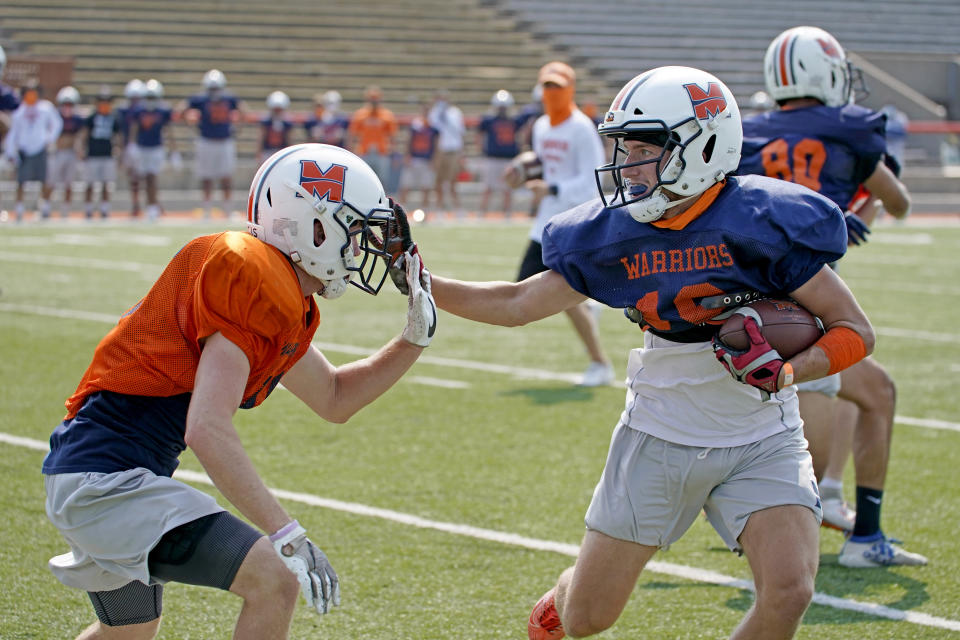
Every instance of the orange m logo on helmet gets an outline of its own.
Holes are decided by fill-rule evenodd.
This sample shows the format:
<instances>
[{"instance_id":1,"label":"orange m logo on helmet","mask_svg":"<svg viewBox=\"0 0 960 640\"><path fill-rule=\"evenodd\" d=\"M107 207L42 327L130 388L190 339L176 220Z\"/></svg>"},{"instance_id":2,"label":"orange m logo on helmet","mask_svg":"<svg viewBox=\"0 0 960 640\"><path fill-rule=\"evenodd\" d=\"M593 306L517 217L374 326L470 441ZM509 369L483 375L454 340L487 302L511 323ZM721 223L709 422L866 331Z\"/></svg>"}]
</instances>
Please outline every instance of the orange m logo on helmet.
<instances>
[{"instance_id":1,"label":"orange m logo on helmet","mask_svg":"<svg viewBox=\"0 0 960 640\"><path fill-rule=\"evenodd\" d=\"M826 39L817 38L817 41L825 54L830 57L837 58L842 58L837 44Z\"/></svg>"},{"instance_id":2,"label":"orange m logo on helmet","mask_svg":"<svg viewBox=\"0 0 960 640\"><path fill-rule=\"evenodd\" d=\"M320 199L326 199L331 202L342 202L346 167L342 165L333 164L325 171L320 169L315 160L299 160L301 165L299 183L305 190ZM296 197L301 197L298 193Z\"/></svg>"},{"instance_id":3,"label":"orange m logo on helmet","mask_svg":"<svg viewBox=\"0 0 960 640\"><path fill-rule=\"evenodd\" d=\"M697 119L704 120L715 117L720 113L727 108L727 101L719 84L715 82L709 82L706 91L695 83L692 83L683 85L689 95Z\"/></svg>"}]
</instances>

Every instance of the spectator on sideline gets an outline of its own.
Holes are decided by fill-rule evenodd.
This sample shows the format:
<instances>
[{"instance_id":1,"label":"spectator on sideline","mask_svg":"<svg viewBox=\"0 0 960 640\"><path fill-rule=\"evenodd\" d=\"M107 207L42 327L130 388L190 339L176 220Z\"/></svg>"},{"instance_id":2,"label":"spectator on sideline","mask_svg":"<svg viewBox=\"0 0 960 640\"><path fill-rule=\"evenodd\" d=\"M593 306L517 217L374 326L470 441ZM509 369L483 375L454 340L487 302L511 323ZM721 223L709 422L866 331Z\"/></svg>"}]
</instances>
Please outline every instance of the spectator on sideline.
<instances>
[{"instance_id":1,"label":"spectator on sideline","mask_svg":"<svg viewBox=\"0 0 960 640\"><path fill-rule=\"evenodd\" d=\"M449 92L443 88L437 92L428 116L428 121L431 127L438 131L434 164L436 175L436 191L437 207L441 210L446 209L445 191L449 193L452 209L459 216L463 215L456 184L463 165L463 154L465 129L463 113L459 108L451 103Z\"/></svg>"},{"instance_id":2,"label":"spectator on sideline","mask_svg":"<svg viewBox=\"0 0 960 640\"><path fill-rule=\"evenodd\" d=\"M382 106L382 92L378 86L370 86L364 91L365 104L354 112L348 128L348 146L372 168L382 183L387 182L390 174L390 155L397 130L397 122L394 113Z\"/></svg>"},{"instance_id":3,"label":"spectator on sideline","mask_svg":"<svg viewBox=\"0 0 960 640\"><path fill-rule=\"evenodd\" d=\"M195 174L200 181L203 194L202 214L205 219L211 218L213 207L212 200L215 181L219 183L223 195L222 210L226 216L233 210L231 200L232 179L236 166L236 152L235 139L244 117L245 107L242 102L226 90L227 79L219 69L211 69L204 74L202 81L204 93L193 96L178 110L183 117L198 124L198 135L195 146Z\"/></svg>"},{"instance_id":4,"label":"spectator on sideline","mask_svg":"<svg viewBox=\"0 0 960 640\"><path fill-rule=\"evenodd\" d=\"M290 133L294 124L287 118L287 110L290 105L289 95L282 91L274 91L268 95L265 102L268 109L268 114L260 123L261 130L258 143L257 160L258 164L262 164L264 160L280 149L290 146Z\"/></svg>"},{"instance_id":5,"label":"spectator on sideline","mask_svg":"<svg viewBox=\"0 0 960 640\"><path fill-rule=\"evenodd\" d=\"M38 203L38 207L41 219L47 219L50 214L50 188L47 182L48 148L52 147L59 136L63 125L62 119L54 104L42 98L43 90L37 79L29 79L23 88L21 105L12 113L10 127L3 141L3 153L10 163L17 167L17 181L15 210L16 222L22 221L24 214L24 185L28 182L37 182L41 184L41 193Z\"/></svg>"},{"instance_id":6,"label":"spectator on sideline","mask_svg":"<svg viewBox=\"0 0 960 640\"><path fill-rule=\"evenodd\" d=\"M542 88L544 112L532 126L532 148L541 162L543 177L522 181L510 170L506 176L507 183L514 187L522 184L532 192L537 208L535 221L529 233L529 242L517 276L518 282L549 269L542 260L542 235L544 227L552 217L582 203L596 187L594 171L604 160L603 144L593 123L574 105L576 72L564 62L550 62L542 67L538 75L538 83ZM604 386L614 381L613 367L600 342L597 319L585 301L565 310L587 352L590 361L581 381L581 386Z\"/></svg>"},{"instance_id":7,"label":"spectator on sideline","mask_svg":"<svg viewBox=\"0 0 960 640\"><path fill-rule=\"evenodd\" d=\"M113 109L112 104L113 99L109 87L103 86L97 95L94 112L85 119L84 127L86 131L86 156L84 162L84 176L86 181L85 202L85 217L92 220L94 213L94 197L95 185L100 184L100 195L98 208L101 218L107 218L110 210L110 185L116 180L116 163L114 157L114 148L121 143L120 136L123 128L120 114Z\"/></svg>"},{"instance_id":8,"label":"spectator on sideline","mask_svg":"<svg viewBox=\"0 0 960 640\"><path fill-rule=\"evenodd\" d=\"M393 208L372 171L347 150L307 143L274 155L255 176L249 195L247 232L229 231L196 237L179 250L147 293L98 344L91 363L66 405L68 414L54 430L43 466L47 516L68 541L71 551L51 559L48 566L63 584L87 592L98 618L79 638L154 638L159 627L165 583L179 582L227 590L244 599L234 629L234 638L287 638L299 592L318 615L340 604L340 582L328 558L271 493L253 465L232 419L238 408L251 409L263 403L280 382L323 420L342 423L390 389L427 348L437 324L427 271L421 286L419 255L406 252L408 300L405 329L377 352L364 359L334 367L311 342L321 320L314 294L326 299L325 313L330 314L349 283L375 295L384 281L366 268L389 258L371 239L387 244L403 210ZM220 507L209 494L171 477L188 446L223 496L250 524ZM331 175L338 167L349 176L338 191L308 178L314 174ZM321 454L323 443L291 440L299 450ZM282 425L268 425L281 438Z\"/></svg>"},{"instance_id":9,"label":"spectator on sideline","mask_svg":"<svg viewBox=\"0 0 960 640\"><path fill-rule=\"evenodd\" d=\"M322 94L317 93L314 97L314 113L304 121L304 128L309 142L328 144L345 148L347 143L346 138L350 120L346 115L340 112L341 94L333 89Z\"/></svg>"},{"instance_id":10,"label":"spectator on sideline","mask_svg":"<svg viewBox=\"0 0 960 640\"><path fill-rule=\"evenodd\" d=\"M409 127L409 136L403 171L401 179L401 191L400 200L410 208L409 194L411 190L419 190L421 194L419 208L425 211L429 209L430 194L435 188L436 180L433 166L438 132L428 123L429 104L421 101L420 108L420 113L412 118Z\"/></svg>"},{"instance_id":11,"label":"spectator on sideline","mask_svg":"<svg viewBox=\"0 0 960 640\"><path fill-rule=\"evenodd\" d=\"M123 140L123 151L121 163L126 171L130 191L131 203L131 216L135 218L139 217L141 212L140 203L140 187L139 162L137 156L137 145L130 135L130 131L137 111L142 107L145 88L143 80L136 78L129 81L124 88L125 106L119 110Z\"/></svg>"},{"instance_id":12,"label":"spectator on sideline","mask_svg":"<svg viewBox=\"0 0 960 640\"><path fill-rule=\"evenodd\" d=\"M150 79L145 84L145 96L142 106L134 112L131 135L137 146L138 174L144 178L146 187L147 205L146 212L148 220L155 221L162 213L158 198L158 176L168 163L176 168L181 164L173 135L169 135L165 130L172 120L172 112L169 106L162 100L164 91L161 83L154 79Z\"/></svg>"},{"instance_id":13,"label":"spectator on sideline","mask_svg":"<svg viewBox=\"0 0 960 640\"><path fill-rule=\"evenodd\" d=\"M81 98L76 88L68 85L59 90L56 99L63 126L55 144L55 149L48 161L47 183L50 190L50 197L52 202L54 190L61 185L63 189L63 197L61 211L61 218L67 218L72 198L73 183L77 176L77 170L80 160L80 152L82 141L80 133L84 125L84 118L76 111Z\"/></svg>"},{"instance_id":14,"label":"spectator on sideline","mask_svg":"<svg viewBox=\"0 0 960 640\"><path fill-rule=\"evenodd\" d=\"M502 211L508 217L512 212L512 189L505 183L503 175L511 159L519 154L518 135L522 118L511 116L510 111L514 104L514 98L508 91L500 89L491 97L491 105L493 112L484 116L478 126L477 145L483 151L483 165L484 189L479 212L486 213L489 209L489 203L492 193L503 192Z\"/></svg>"},{"instance_id":15,"label":"spectator on sideline","mask_svg":"<svg viewBox=\"0 0 960 640\"><path fill-rule=\"evenodd\" d=\"M543 260L550 269L520 282L467 282L432 276L433 291L438 307L467 319L513 327L544 318L591 298L621 310L643 327L643 346L629 352L626 405L610 441L607 460L585 516L586 532L576 560L534 607L527 626L530 640L587 637L613 626L633 593L642 570L658 551L678 541L703 512L729 549L746 555L757 594L731 637L791 639L812 599L819 560L818 530L821 510L793 383L850 366L872 351L875 333L851 292L826 265L845 253L843 214L834 203L808 189L760 176L731 177L738 164L742 134L739 112L731 90L711 74L687 67L660 67L634 77L614 98L599 131L617 141L612 161L596 171L611 174L616 189L552 218L543 231ZM731 293L754 290L776 297L790 296L823 320L827 333L813 346L786 360L764 339L754 318L744 318L752 348L735 353L714 338L723 312L740 306ZM544 502L569 499L545 489ZM648 604L649 617L657 616L656 606ZM557 104L547 98L548 115Z\"/></svg>"}]
</instances>

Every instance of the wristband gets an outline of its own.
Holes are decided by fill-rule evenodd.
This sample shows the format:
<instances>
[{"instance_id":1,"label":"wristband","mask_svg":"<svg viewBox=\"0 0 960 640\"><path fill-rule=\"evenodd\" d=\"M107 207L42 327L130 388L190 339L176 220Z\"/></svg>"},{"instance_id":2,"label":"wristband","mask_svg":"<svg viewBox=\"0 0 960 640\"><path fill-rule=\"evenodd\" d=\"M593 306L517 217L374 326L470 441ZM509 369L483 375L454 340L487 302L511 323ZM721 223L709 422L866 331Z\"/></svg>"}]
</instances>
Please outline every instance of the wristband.
<instances>
[{"instance_id":1,"label":"wristband","mask_svg":"<svg viewBox=\"0 0 960 640\"><path fill-rule=\"evenodd\" d=\"M830 367L827 375L831 375L845 369L866 357L866 347L862 337L855 331L846 327L833 327L813 345L823 350L828 359Z\"/></svg>"},{"instance_id":2,"label":"wristband","mask_svg":"<svg viewBox=\"0 0 960 640\"><path fill-rule=\"evenodd\" d=\"M283 537L300 526L297 520L292 520L292 521L274 533L269 535L270 542L275 542Z\"/></svg>"},{"instance_id":3,"label":"wristband","mask_svg":"<svg viewBox=\"0 0 960 640\"><path fill-rule=\"evenodd\" d=\"M782 367L783 375L783 384L781 387L781 389L785 387L790 386L794 384L794 370L792 366L789 362L785 362Z\"/></svg>"}]
</instances>

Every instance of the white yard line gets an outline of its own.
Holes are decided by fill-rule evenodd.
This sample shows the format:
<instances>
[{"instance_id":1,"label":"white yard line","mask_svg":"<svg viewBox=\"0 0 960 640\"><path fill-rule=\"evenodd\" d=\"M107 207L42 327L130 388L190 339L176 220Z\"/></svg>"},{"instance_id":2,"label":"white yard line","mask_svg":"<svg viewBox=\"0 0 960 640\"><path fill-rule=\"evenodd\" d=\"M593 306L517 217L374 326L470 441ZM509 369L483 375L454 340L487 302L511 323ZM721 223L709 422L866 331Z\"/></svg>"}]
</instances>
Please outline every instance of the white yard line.
<instances>
[{"instance_id":1,"label":"white yard line","mask_svg":"<svg viewBox=\"0 0 960 640\"><path fill-rule=\"evenodd\" d=\"M533 538L516 534L462 524L439 521L397 511L280 489L271 489L272 493L280 499L351 514L382 519L399 524L539 551L547 551L576 558L579 547L573 544ZM960 621L912 611L905 611L871 603L836 597L817 592L812 599L815 604L841 609L888 619L909 622L918 625L960 631ZM661 561L650 561L646 567L647 571L689 580L753 591L753 581L739 579L709 570ZM43 452L48 451L48 445L43 441L0 433L0 442ZM173 476L183 481L212 486L212 482L206 474L188 470L178 470Z\"/></svg>"}]
</instances>

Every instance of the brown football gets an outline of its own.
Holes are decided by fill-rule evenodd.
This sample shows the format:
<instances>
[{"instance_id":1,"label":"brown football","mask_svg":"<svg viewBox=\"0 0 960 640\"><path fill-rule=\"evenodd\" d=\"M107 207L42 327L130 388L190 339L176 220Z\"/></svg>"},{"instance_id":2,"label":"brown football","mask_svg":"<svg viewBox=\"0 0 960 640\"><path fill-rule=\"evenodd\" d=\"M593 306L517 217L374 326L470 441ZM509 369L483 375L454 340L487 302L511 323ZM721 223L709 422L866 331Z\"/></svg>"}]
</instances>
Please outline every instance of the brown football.
<instances>
[{"instance_id":1,"label":"brown football","mask_svg":"<svg viewBox=\"0 0 960 640\"><path fill-rule=\"evenodd\" d=\"M541 162L534 151L525 151L512 159L504 173L505 182L512 188L517 188L523 185L526 181L541 178L543 174Z\"/></svg>"},{"instance_id":2,"label":"brown football","mask_svg":"<svg viewBox=\"0 0 960 640\"><path fill-rule=\"evenodd\" d=\"M759 316L762 335L784 359L788 359L809 347L823 336L823 329L819 319L795 302L787 300L773 299L762 299L741 307L726 320L718 332L718 337L723 343L736 350L744 350L748 348L748 337L743 327L744 316L737 311L747 308L751 309Z\"/></svg>"}]
</instances>

